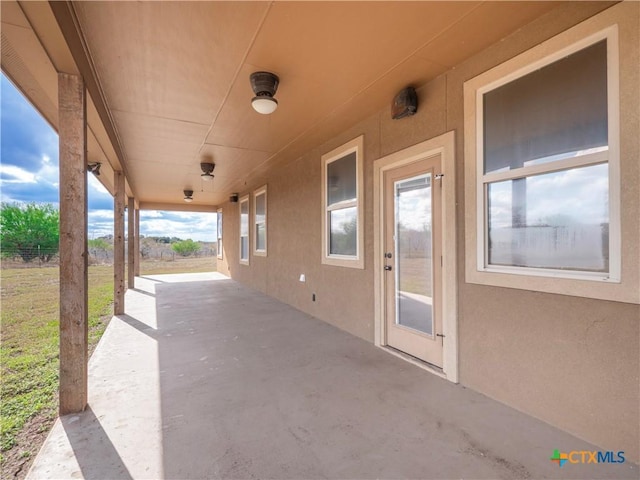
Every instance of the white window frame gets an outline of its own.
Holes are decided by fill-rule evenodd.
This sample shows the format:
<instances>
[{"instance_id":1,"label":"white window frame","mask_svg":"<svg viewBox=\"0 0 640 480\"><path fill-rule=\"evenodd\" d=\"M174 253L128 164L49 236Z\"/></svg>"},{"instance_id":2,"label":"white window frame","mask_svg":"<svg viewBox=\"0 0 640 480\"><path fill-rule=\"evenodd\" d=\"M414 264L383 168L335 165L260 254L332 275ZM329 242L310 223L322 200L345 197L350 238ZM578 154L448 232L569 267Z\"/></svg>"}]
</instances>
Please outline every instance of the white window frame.
<instances>
[{"instance_id":1,"label":"white window frame","mask_svg":"<svg viewBox=\"0 0 640 480\"><path fill-rule=\"evenodd\" d=\"M218 216L217 219L217 258L221 260L223 259L223 236L222 232L223 228L222 229L223 223L223 209L219 208L216 212Z\"/></svg>"},{"instance_id":2,"label":"white window frame","mask_svg":"<svg viewBox=\"0 0 640 480\"><path fill-rule=\"evenodd\" d=\"M239 263L242 265L250 265L251 239L251 212L249 198L249 193L239 199L238 207L239 223L239 240L238 249L239 255ZM242 207L243 203L247 203L247 258L245 259L242 258Z\"/></svg>"},{"instance_id":3,"label":"white window frame","mask_svg":"<svg viewBox=\"0 0 640 480\"><path fill-rule=\"evenodd\" d=\"M267 184L254 191L253 196L253 219L252 226L254 239L253 246L253 255L258 256L267 256L268 234L267 235L268 225L268 207ZM264 222L265 230L265 249L257 249L257 228L258 224L257 219L257 197L264 194L265 202L265 218Z\"/></svg>"},{"instance_id":4,"label":"white window frame","mask_svg":"<svg viewBox=\"0 0 640 480\"><path fill-rule=\"evenodd\" d=\"M321 156L322 168L322 181L321 185L322 197L322 252L321 263L327 265L364 269L364 232L363 177L363 135L356 138ZM327 206L327 189L328 183L327 172L329 164L353 153L354 151L356 155L356 199L352 201L344 201L331 206ZM329 223L328 217L332 210L357 207L357 240L356 255L344 255L330 254Z\"/></svg>"},{"instance_id":5,"label":"white window frame","mask_svg":"<svg viewBox=\"0 0 640 480\"><path fill-rule=\"evenodd\" d=\"M595 298L616 299L629 298L628 289L620 289L621 275L621 239L619 131L619 83L618 30L617 25L610 25L603 29L603 25L584 22L464 83L465 129L465 197L466 204L465 223L467 233L466 258L466 278L468 282L489 285ZM605 39L607 40L608 151L589 154L583 156L555 162L524 167L506 172L484 174L483 143L483 94ZM609 176L609 273L600 273L489 265L487 261L486 202L485 186L491 182L590 165L608 163Z\"/></svg>"}]
</instances>

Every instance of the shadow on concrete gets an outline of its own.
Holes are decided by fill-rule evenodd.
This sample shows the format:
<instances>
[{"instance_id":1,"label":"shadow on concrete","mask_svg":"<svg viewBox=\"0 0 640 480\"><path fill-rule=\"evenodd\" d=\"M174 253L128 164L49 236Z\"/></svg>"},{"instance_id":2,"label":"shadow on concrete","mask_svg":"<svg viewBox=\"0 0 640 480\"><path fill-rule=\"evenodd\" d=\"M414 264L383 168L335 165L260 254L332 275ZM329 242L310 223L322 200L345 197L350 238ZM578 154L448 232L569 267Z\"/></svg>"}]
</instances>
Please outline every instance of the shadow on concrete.
<instances>
[{"instance_id":1,"label":"shadow on concrete","mask_svg":"<svg viewBox=\"0 0 640 480\"><path fill-rule=\"evenodd\" d=\"M152 293L145 290L134 288L129 289L131 290L144 295L155 298L155 294Z\"/></svg>"},{"instance_id":2,"label":"shadow on concrete","mask_svg":"<svg viewBox=\"0 0 640 480\"><path fill-rule=\"evenodd\" d=\"M138 277L141 278L154 282L159 283L170 283L168 282L167 282L153 278L149 276L145 276L141 275Z\"/></svg>"},{"instance_id":3,"label":"shadow on concrete","mask_svg":"<svg viewBox=\"0 0 640 480\"><path fill-rule=\"evenodd\" d=\"M81 471L83 478L87 480L100 480L104 479L123 480L132 480L132 477L113 444L104 430L99 420L88 406L83 413L64 416L60 419Z\"/></svg>"},{"instance_id":4,"label":"shadow on concrete","mask_svg":"<svg viewBox=\"0 0 640 480\"><path fill-rule=\"evenodd\" d=\"M157 330L145 323L127 314L126 314L116 316L116 317L134 328L144 334L154 339L158 338Z\"/></svg>"}]
</instances>

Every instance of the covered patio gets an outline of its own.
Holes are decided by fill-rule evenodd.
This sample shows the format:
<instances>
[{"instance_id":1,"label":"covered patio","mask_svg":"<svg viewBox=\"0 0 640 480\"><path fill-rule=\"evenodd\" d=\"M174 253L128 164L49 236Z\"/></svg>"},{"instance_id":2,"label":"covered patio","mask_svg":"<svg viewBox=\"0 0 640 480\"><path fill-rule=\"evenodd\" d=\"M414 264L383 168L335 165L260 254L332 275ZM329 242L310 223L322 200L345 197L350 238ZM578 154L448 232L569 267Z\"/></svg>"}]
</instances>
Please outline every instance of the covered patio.
<instances>
[{"instance_id":1,"label":"covered patio","mask_svg":"<svg viewBox=\"0 0 640 480\"><path fill-rule=\"evenodd\" d=\"M638 2L282 2L104 2L7 0L2 2L2 70L60 134L60 419L34 465L30 478L441 478L638 477L640 354L640 162L639 117L640 9ZM140 210L217 213L218 273L192 276L140 277ZM94 175L114 197L114 319L89 363L87 309L88 175ZM593 233L587 272L558 255L552 266L512 259L504 266L490 256L492 201L486 191L504 186L502 210L509 233L521 228L518 210L529 207L527 230L560 228L561 252L572 252L576 224ZM483 142L492 124L482 105L487 97L512 88L533 110L505 103L506 118L529 119L520 126L507 121L495 151L527 144L552 145L552 152L523 152L522 162L492 167ZM433 325L420 331L403 322L396 306L406 294L421 295ZM610 462L578 464L563 469L549 459L554 451L603 452ZM403 250L400 233L422 245L421 264L405 287L400 286L401 259L419 256ZM422 200L409 204L413 222L395 218L397 193L402 183L424 190ZM600 136L573 135L574 126L596 117ZM431 373L390 353L395 348L422 360ZM568 58L585 68L596 64L598 75L581 74L563 62ZM266 115L253 105L262 99L278 110ZM549 255L544 242L534 247L536 263ZM567 92L576 93L574 109L561 106ZM527 202L521 179L531 179ZM543 83L528 76L543 69ZM626 454L624 464L610 461Z\"/></svg>"},{"instance_id":2,"label":"covered patio","mask_svg":"<svg viewBox=\"0 0 640 480\"><path fill-rule=\"evenodd\" d=\"M59 418L27 478L395 478L638 478L638 467L633 465L587 464L562 468L550 460L553 450L598 450L594 446L473 391L443 380L366 342L217 273L140 277L127 294L127 314L114 317L89 364L89 405L84 413Z\"/></svg>"}]
</instances>

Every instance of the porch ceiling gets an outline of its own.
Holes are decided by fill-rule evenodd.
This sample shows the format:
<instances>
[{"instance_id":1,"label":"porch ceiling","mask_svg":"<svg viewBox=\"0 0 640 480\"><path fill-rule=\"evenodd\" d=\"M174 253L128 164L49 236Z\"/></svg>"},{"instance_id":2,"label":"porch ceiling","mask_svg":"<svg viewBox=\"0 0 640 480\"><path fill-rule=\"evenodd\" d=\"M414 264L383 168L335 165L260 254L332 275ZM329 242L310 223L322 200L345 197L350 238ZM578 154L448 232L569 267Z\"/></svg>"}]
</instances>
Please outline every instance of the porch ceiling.
<instances>
[{"instance_id":1,"label":"porch ceiling","mask_svg":"<svg viewBox=\"0 0 640 480\"><path fill-rule=\"evenodd\" d=\"M74 2L69 11L84 43L107 114L101 120L112 125L122 162L134 195L141 204L187 207L182 201L182 189L195 189L193 207L224 203L229 193L241 190L258 173L285 156L290 158L324 141L363 118L389 105L394 94L405 86L423 84L558 5L555 2L105 2ZM256 69L276 72L281 80L276 96L280 106L274 114L265 117L251 110L249 76ZM199 162L212 158L216 165L214 182L201 182ZM39 38L48 52L61 37ZM106 154L113 168L119 169L117 160Z\"/></svg>"}]
</instances>

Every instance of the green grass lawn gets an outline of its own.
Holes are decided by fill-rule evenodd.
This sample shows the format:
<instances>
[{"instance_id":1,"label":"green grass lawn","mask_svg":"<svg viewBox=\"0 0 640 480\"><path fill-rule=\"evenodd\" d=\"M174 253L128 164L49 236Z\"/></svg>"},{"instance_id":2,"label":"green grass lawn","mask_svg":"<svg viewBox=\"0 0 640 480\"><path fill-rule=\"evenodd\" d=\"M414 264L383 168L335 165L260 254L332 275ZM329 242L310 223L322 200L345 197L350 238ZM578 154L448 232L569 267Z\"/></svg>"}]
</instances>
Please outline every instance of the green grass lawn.
<instances>
[{"instance_id":1,"label":"green grass lawn","mask_svg":"<svg viewBox=\"0 0 640 480\"><path fill-rule=\"evenodd\" d=\"M53 420L57 415L59 352L59 283L57 267L2 269L1 308L1 328L2 342L0 348L1 381L0 386L1 401L0 410L0 446L3 453L15 446L18 434L28 421L38 415ZM89 272L89 347L91 352L99 340L112 314L113 292L113 268L109 266L90 266ZM23 450L19 454L25 457L35 455L36 451ZM45 421L42 428L48 428L51 423ZM6 460L2 455L2 464Z\"/></svg>"},{"instance_id":2,"label":"green grass lawn","mask_svg":"<svg viewBox=\"0 0 640 480\"><path fill-rule=\"evenodd\" d=\"M19 479L24 477L31 461L38 451L57 415L58 405L59 333L59 268L54 266L38 268L8 268L11 264L4 263L1 272L0 415L0 468L3 478ZM112 315L113 295L113 266L89 266L89 354L94 350ZM216 257L177 257L171 260L143 259L141 266L142 275L165 273L199 272L214 271L216 267Z\"/></svg>"},{"instance_id":3,"label":"green grass lawn","mask_svg":"<svg viewBox=\"0 0 640 480\"><path fill-rule=\"evenodd\" d=\"M217 267L217 261L216 257L181 257L176 255L174 260L148 259L142 259L140 266L140 275L146 275L180 273L195 273L216 271Z\"/></svg>"}]
</instances>

